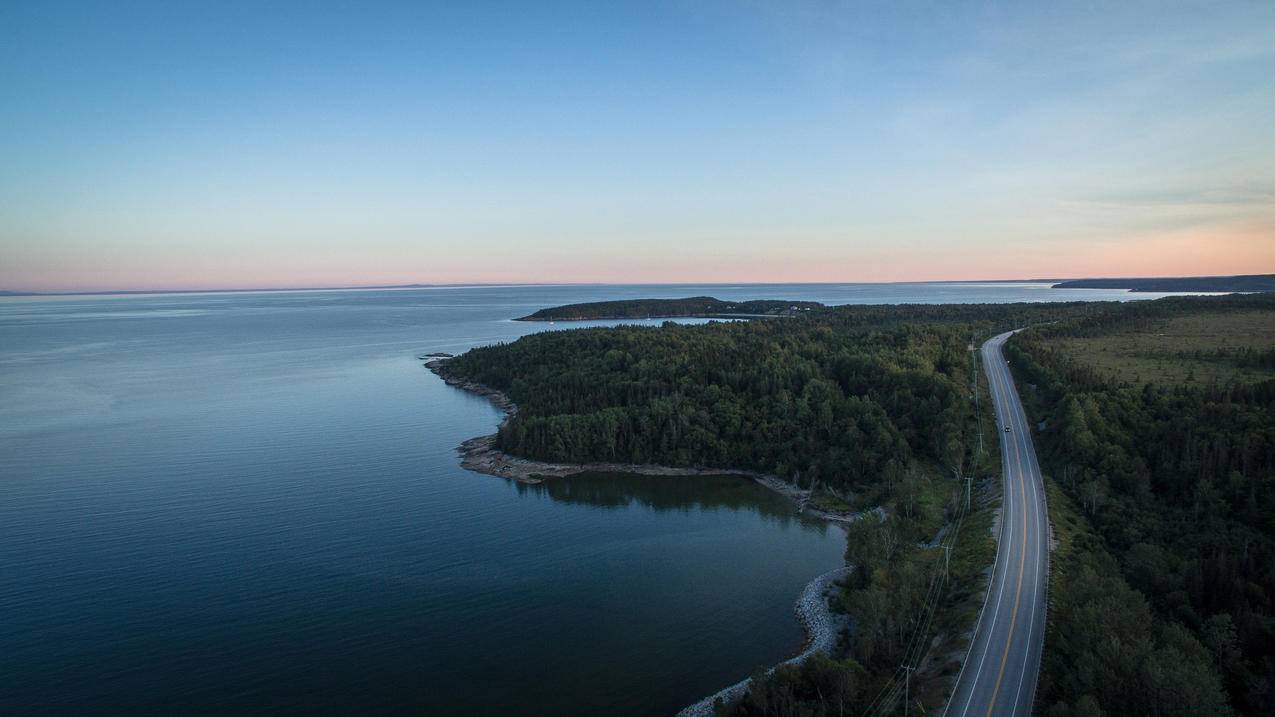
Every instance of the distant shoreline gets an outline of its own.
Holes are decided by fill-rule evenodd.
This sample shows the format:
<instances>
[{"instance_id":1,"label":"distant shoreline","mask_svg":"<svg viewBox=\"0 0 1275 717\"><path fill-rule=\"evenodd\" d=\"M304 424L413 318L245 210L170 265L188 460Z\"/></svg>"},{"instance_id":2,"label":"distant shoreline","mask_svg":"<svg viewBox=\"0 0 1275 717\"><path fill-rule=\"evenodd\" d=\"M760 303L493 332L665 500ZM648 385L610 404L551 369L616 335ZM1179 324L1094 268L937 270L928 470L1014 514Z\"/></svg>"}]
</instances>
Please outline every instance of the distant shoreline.
<instances>
[{"instance_id":1,"label":"distant shoreline","mask_svg":"<svg viewBox=\"0 0 1275 717\"><path fill-rule=\"evenodd\" d=\"M694 318L699 319L749 319L753 318L764 319L781 318L775 314L742 314L720 313L695 313L693 314L662 314L639 317L620 315L579 316L544 318L521 317L512 320L521 322L552 323L557 321L568 322L595 321L638 321Z\"/></svg>"},{"instance_id":2,"label":"distant shoreline","mask_svg":"<svg viewBox=\"0 0 1275 717\"><path fill-rule=\"evenodd\" d=\"M89 296L195 294L387 290L435 289L454 288L636 286L664 287L693 286L709 287L768 286L919 285L1036 284L1050 284L1054 288L1126 289L1132 291L1188 292L1193 291L1275 291L1275 273L1231 276L1089 278L956 279L944 280L764 282L753 281L731 282L637 282L627 283L605 282L471 282L293 287L138 289L119 289L66 291L0 290L0 297ZM1199 282L1225 280L1247 280L1260 279L1270 283L1271 288L1260 289L1244 288L1205 289L1194 286L1176 289L1158 288L1134 288L1134 286L1155 283L1162 286L1166 282Z\"/></svg>"},{"instance_id":3,"label":"distant shoreline","mask_svg":"<svg viewBox=\"0 0 1275 717\"><path fill-rule=\"evenodd\" d=\"M540 309L531 314L514 320L543 322L595 320L648 320L660 318L770 318L796 316L814 310L822 310L828 308L820 302L782 299L721 300L711 296L693 296L676 298L646 298L611 300L568 304Z\"/></svg>"},{"instance_id":4,"label":"distant shoreline","mask_svg":"<svg viewBox=\"0 0 1275 717\"><path fill-rule=\"evenodd\" d=\"M866 281L759 282L755 281L731 282L640 282L626 283L604 282L493 282L424 283L298 287L138 289L67 291L0 290L0 297L89 296L248 293L434 289L457 288L633 286L667 287L688 286L714 287L765 286L922 285L1032 284L1050 284L1054 288L1126 289L1130 291L1161 291L1166 292L1215 291L1222 292L1275 290L1275 273L1257 275L1123 278L1045 278ZM1258 289L1244 288L1205 289L1196 287L1175 289L1155 288L1132 288L1136 284L1171 282L1202 282L1207 280L1244 279L1259 278L1270 281L1273 288Z\"/></svg>"},{"instance_id":5,"label":"distant shoreline","mask_svg":"<svg viewBox=\"0 0 1275 717\"><path fill-rule=\"evenodd\" d=\"M1256 274L1250 275L1146 278L1101 278L1068 280L1053 284L1052 289L1123 289L1131 292L1146 293L1203 292L1240 293L1275 291L1275 274Z\"/></svg>"}]
</instances>

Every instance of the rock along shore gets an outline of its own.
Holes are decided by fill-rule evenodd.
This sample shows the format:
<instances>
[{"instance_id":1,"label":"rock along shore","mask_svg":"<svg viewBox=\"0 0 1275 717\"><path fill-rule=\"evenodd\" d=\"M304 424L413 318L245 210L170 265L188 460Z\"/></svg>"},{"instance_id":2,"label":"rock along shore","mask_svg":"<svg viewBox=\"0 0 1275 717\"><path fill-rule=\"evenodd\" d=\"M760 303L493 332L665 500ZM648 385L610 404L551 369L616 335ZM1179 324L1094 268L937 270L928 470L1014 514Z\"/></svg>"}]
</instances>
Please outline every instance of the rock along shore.
<instances>
[{"instance_id":1,"label":"rock along shore","mask_svg":"<svg viewBox=\"0 0 1275 717\"><path fill-rule=\"evenodd\" d=\"M815 578L803 590L796 604L796 614L808 633L806 647L801 653L770 668L769 673L782 666L800 664L817 652L830 653L836 645L840 631L848 624L845 615L832 612L828 605L827 597L835 582L847 576L853 568L848 566L830 571ZM676 717L711 717L714 713L714 706L717 701L727 703L743 698L747 692L751 678L745 678L679 711Z\"/></svg>"},{"instance_id":2,"label":"rock along shore","mask_svg":"<svg viewBox=\"0 0 1275 717\"><path fill-rule=\"evenodd\" d=\"M554 463L522 458L502 451L495 447L496 433L466 440L458 447L462 467L476 472L503 477L529 484L541 483L546 479L592 472L626 473L654 476L734 475L751 478L760 484L792 500L800 512L825 520L845 524L857 521L864 514L829 511L809 504L810 491L798 487L774 475L743 469L703 467L674 467L661 465L595 462L579 464ZM486 398L505 413L502 427L517 414L518 406L503 393L483 384L445 375L440 369L451 357L437 357L425 362L425 366L448 384Z\"/></svg>"},{"instance_id":3,"label":"rock along shore","mask_svg":"<svg viewBox=\"0 0 1275 717\"><path fill-rule=\"evenodd\" d=\"M824 510L808 504L811 491L802 489L773 475L738 469L704 468L684 468L647 464L597 463L575 464L552 463L521 458L495 448L496 433L467 440L458 447L462 467L473 471L533 484L549 478L562 477L589 472L616 472L655 476L736 475L750 478L795 502L799 511L843 526L856 521L865 513L842 513ZM797 655L771 668L803 662L817 652L831 652L848 620L829 608L827 596L834 583L849 574L853 567L845 566L816 577L803 590L795 606L796 613L807 634L806 648ZM503 427L517 412L517 405L502 392L480 383L447 376L439 369L451 356L434 356L424 365L450 385L484 397L504 412ZM728 702L744 697L751 678L745 678L681 710L677 717L711 717L716 701ZM885 514L879 508L869 512Z\"/></svg>"}]
</instances>

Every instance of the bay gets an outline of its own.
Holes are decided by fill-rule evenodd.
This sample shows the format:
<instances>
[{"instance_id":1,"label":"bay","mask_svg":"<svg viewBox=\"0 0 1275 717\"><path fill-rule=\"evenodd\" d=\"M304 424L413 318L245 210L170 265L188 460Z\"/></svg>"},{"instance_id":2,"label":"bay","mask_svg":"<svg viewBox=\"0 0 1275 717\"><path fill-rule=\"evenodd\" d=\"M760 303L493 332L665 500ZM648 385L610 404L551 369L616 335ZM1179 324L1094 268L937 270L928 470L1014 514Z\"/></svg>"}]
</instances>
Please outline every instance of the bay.
<instances>
[{"instance_id":1,"label":"bay","mask_svg":"<svg viewBox=\"0 0 1275 717\"><path fill-rule=\"evenodd\" d=\"M807 580L841 564L845 538L839 530L795 516L786 502L743 478L661 478L598 474L530 487L462 470L454 450L462 440L494 430L500 413L484 401L444 385L414 357L426 351L458 352L532 332L575 328L510 321L545 306L596 300L709 295L724 299L775 298L842 303L920 303L1155 298L1115 291L1051 290L1044 283L458 287L411 289L0 298L0 713L412 712L434 714L664 714L797 651L803 638L792 604Z\"/></svg>"}]
</instances>

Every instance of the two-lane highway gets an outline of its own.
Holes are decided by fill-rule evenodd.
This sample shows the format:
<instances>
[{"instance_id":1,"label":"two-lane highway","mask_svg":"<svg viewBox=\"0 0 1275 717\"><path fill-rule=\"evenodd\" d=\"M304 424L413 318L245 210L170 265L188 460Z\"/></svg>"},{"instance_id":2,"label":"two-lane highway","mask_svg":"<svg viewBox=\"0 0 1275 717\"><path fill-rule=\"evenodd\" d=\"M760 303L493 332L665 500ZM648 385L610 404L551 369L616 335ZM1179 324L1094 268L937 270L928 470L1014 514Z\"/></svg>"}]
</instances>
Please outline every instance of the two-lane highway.
<instances>
[{"instance_id":1,"label":"two-lane highway","mask_svg":"<svg viewBox=\"0 0 1275 717\"><path fill-rule=\"evenodd\" d=\"M1003 500L995 565L987 594L970 647L945 712L948 717L987 717L1031 714L1043 646L1048 565L1048 521L1042 477L1031 440L1029 425L1001 350L1013 331L989 339L981 349L991 390L1001 443L1003 474Z\"/></svg>"}]
</instances>

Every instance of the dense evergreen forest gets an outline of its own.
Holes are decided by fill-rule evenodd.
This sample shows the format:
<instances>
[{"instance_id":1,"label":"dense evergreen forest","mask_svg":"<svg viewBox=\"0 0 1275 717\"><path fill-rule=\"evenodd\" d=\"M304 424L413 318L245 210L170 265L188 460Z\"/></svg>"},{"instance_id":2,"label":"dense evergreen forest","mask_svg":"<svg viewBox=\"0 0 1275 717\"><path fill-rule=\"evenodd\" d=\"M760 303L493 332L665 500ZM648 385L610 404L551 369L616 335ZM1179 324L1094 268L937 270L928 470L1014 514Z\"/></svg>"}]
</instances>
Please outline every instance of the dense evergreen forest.
<instances>
[{"instance_id":1,"label":"dense evergreen forest","mask_svg":"<svg viewBox=\"0 0 1275 717\"><path fill-rule=\"evenodd\" d=\"M712 297L701 296L677 299L643 299L580 303L542 309L518 320L523 321L666 318L685 317L771 316L787 316L825 307L817 302L778 300L754 300L738 302L723 301Z\"/></svg>"},{"instance_id":2,"label":"dense evergreen forest","mask_svg":"<svg viewBox=\"0 0 1275 717\"><path fill-rule=\"evenodd\" d=\"M1252 372L1275 342L1275 295L1138 302L1016 335L1007 348L1031 410L1046 424L1036 440L1043 463L1066 498L1051 505L1051 515L1069 544L1055 556L1051 578L1052 604L1039 702L1052 715L1275 714L1275 432L1275 375ZM1219 344L1239 345L1249 350L1218 350Z\"/></svg>"},{"instance_id":3,"label":"dense evergreen forest","mask_svg":"<svg viewBox=\"0 0 1275 717\"><path fill-rule=\"evenodd\" d=\"M855 306L816 309L778 320L586 329L538 334L460 355L441 370L500 389L520 407L498 436L498 447L517 455L559 462L606 461L752 469L779 475L847 508L886 507L888 520L855 523L846 558L857 568L840 599L857 627L841 653L756 679L751 696L722 710L739 715L858 714L890 693L900 665L914 659L913 645L941 641L930 653L960 652L951 642L968 630L970 599L977 601L992 554L987 515L960 511L962 475L990 479L988 496L998 495L995 438L986 453L976 451L979 419L971 388L978 371L970 347L1002 329L1033 326L1006 345L1025 404L1042 424L1037 440L1052 492L1050 511L1060 545L1051 570L1051 614L1037 707L1051 715L1275 714L1272 700L1275 578L1275 390L1263 337L1275 320L1275 295L1102 304ZM923 548L941 526L957 527L965 520L937 619L918 623L935 582L937 552ZM923 698L930 709L942 709L942 687ZM939 664L928 675L940 686L951 674Z\"/></svg>"},{"instance_id":4,"label":"dense evergreen forest","mask_svg":"<svg viewBox=\"0 0 1275 717\"><path fill-rule=\"evenodd\" d=\"M504 391L519 407L519 413L500 430L497 446L516 455L556 462L602 461L752 469L776 474L806 488L814 483L846 493L870 493L893 481L915 460L932 462L948 473L961 473L970 460L970 346L976 331L1065 314L1073 306L1021 305L1016 307L974 306L843 307L780 320L697 325L627 326L534 334L509 344L475 349L451 361L443 370Z\"/></svg>"}]
</instances>

